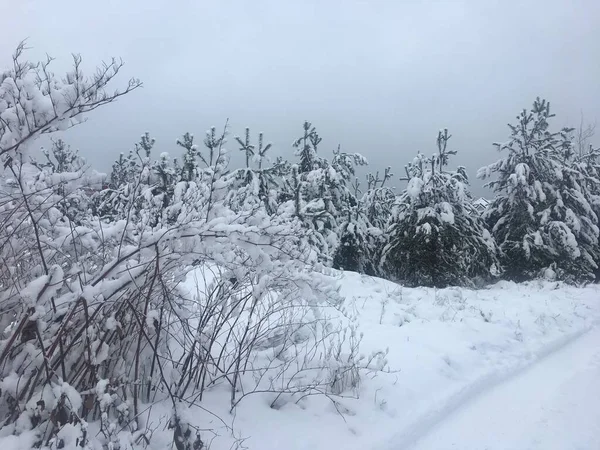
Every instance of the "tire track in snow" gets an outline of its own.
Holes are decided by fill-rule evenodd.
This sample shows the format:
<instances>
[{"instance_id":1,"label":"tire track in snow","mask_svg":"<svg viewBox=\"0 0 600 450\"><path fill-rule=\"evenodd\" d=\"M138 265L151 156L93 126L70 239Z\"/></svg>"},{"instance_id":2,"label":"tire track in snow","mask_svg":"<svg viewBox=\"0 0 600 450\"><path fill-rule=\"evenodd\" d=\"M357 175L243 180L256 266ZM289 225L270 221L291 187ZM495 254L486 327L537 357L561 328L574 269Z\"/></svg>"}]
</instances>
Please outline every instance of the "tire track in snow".
<instances>
[{"instance_id":1,"label":"tire track in snow","mask_svg":"<svg viewBox=\"0 0 600 450\"><path fill-rule=\"evenodd\" d=\"M589 327L559 339L536 352L532 352L533 358L509 369L484 376L443 401L439 407L420 416L411 424L403 428L402 432L393 437L385 448L389 450L406 450L413 449L417 443L460 411L488 393L520 377L560 352L575 344L590 333L598 336L598 343L600 347L600 329ZM459 447L440 447L440 449L452 448L463 449Z\"/></svg>"},{"instance_id":2,"label":"tire track in snow","mask_svg":"<svg viewBox=\"0 0 600 450\"><path fill-rule=\"evenodd\" d=\"M596 329L536 364L526 371L480 396L440 423L411 448L417 450L458 449L470 450L600 450L600 329Z\"/></svg>"}]
</instances>

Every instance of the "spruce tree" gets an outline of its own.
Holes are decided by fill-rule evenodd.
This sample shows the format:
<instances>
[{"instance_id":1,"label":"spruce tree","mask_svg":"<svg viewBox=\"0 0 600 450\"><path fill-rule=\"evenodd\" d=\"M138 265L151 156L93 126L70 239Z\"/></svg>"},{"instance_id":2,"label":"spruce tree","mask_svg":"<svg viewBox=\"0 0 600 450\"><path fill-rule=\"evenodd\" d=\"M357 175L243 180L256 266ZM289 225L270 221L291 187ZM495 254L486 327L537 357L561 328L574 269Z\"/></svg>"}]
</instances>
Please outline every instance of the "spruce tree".
<instances>
[{"instance_id":1,"label":"spruce tree","mask_svg":"<svg viewBox=\"0 0 600 450\"><path fill-rule=\"evenodd\" d=\"M575 170L582 174L583 180L583 185L585 188L588 196L588 200L597 217L600 219L600 148L595 148L590 144L587 150L575 156L575 160L573 165Z\"/></svg>"},{"instance_id":2,"label":"spruce tree","mask_svg":"<svg viewBox=\"0 0 600 450\"><path fill-rule=\"evenodd\" d=\"M182 138L177 140L177 144L184 149L184 154L182 160L182 164L180 178L183 181L194 181L198 176L198 159L199 155L198 151L198 147L194 142L194 138L193 134L185 133Z\"/></svg>"},{"instance_id":3,"label":"spruce tree","mask_svg":"<svg viewBox=\"0 0 600 450\"><path fill-rule=\"evenodd\" d=\"M244 201L254 202L258 200L264 206L268 214L272 215L276 212L278 191L282 184L282 177L289 169L288 164L279 158L270 166L270 159L267 154L272 147L271 142L265 145L263 133L259 133L257 146L251 143L250 130L246 127L244 140L237 135L235 139L239 145L239 150L245 154L246 167L232 172L233 180L238 199L231 198L232 202L230 206L234 209L239 209Z\"/></svg>"},{"instance_id":4,"label":"spruce tree","mask_svg":"<svg viewBox=\"0 0 600 450\"><path fill-rule=\"evenodd\" d=\"M479 177L485 179L495 174L496 179L486 184L496 192L496 197L484 215L485 219L501 250L505 275L509 280L522 281L541 276L576 283L593 280L598 260L598 218L590 203L591 193L585 174L575 163L572 129L564 128L557 132L550 131L549 122L552 116L549 102L537 98L530 111L524 110L517 116L517 123L509 126L511 134L508 142L494 145L507 156L489 166L480 169Z\"/></svg>"},{"instance_id":5,"label":"spruce tree","mask_svg":"<svg viewBox=\"0 0 600 450\"><path fill-rule=\"evenodd\" d=\"M333 268L357 272L373 276L377 275L375 260L377 239L381 235L368 222L363 206L359 200L356 205L349 205L346 210L346 219L342 222L337 231L338 237L338 244L333 257ZM358 185L356 185L355 198L358 198Z\"/></svg>"},{"instance_id":6,"label":"spruce tree","mask_svg":"<svg viewBox=\"0 0 600 450\"><path fill-rule=\"evenodd\" d=\"M80 156L78 151L74 150L61 139L52 140L52 146L50 151L43 149L42 150L46 160L42 165L47 167L51 167L53 173L58 173L77 172L83 170L86 164L85 160Z\"/></svg>"},{"instance_id":7,"label":"spruce tree","mask_svg":"<svg viewBox=\"0 0 600 450\"><path fill-rule=\"evenodd\" d=\"M140 137L140 141L135 144L126 157L122 152L113 165L109 184L107 188L95 193L93 197L93 214L101 219L110 220L127 219L135 222L140 220L140 214L144 209L148 198L151 194L151 185L153 181L152 164L150 158L155 141L147 132Z\"/></svg>"},{"instance_id":8,"label":"spruce tree","mask_svg":"<svg viewBox=\"0 0 600 450\"><path fill-rule=\"evenodd\" d=\"M239 150L245 154L246 168L250 168L250 162L253 156L254 156L254 152L255 146L251 144L250 139L250 131L248 127L246 127L245 132L245 138L243 141L239 136L235 136L235 140L237 141L240 146Z\"/></svg>"},{"instance_id":9,"label":"spruce tree","mask_svg":"<svg viewBox=\"0 0 600 450\"><path fill-rule=\"evenodd\" d=\"M98 184L99 174L92 170L91 177L84 175L88 168L85 159L79 155L78 151L74 150L61 139L53 140L50 150L41 148L45 160L39 161L34 157L29 161L43 173L50 174L62 174L66 176L63 180L59 181L54 188L56 194L62 199L55 205L60 212L72 222L77 225L81 225L86 216L90 203L89 193L97 187L92 184ZM74 179L78 179L80 185L74 190L70 190L66 187L75 185ZM96 179L95 183L91 183L91 179Z\"/></svg>"},{"instance_id":10,"label":"spruce tree","mask_svg":"<svg viewBox=\"0 0 600 450\"><path fill-rule=\"evenodd\" d=\"M455 171L447 171L448 158L457 152L448 150L447 145L451 136L445 130L437 135L438 152L429 159L420 154L406 169L408 186L398 200L387 231L388 240L382 252L381 268L388 277L411 286L427 286L444 287L450 285L472 285L477 277L488 281L493 275L496 267L496 248L481 219L469 209L470 195L468 189L468 179L464 167L460 167Z\"/></svg>"},{"instance_id":11,"label":"spruce tree","mask_svg":"<svg viewBox=\"0 0 600 450\"><path fill-rule=\"evenodd\" d=\"M322 140L315 129L310 122L305 121L303 125L303 135L298 138L293 142L292 146L296 149L295 154L299 159L298 169L299 173L306 173L311 171L318 167L318 163L317 150L318 146Z\"/></svg>"},{"instance_id":12,"label":"spruce tree","mask_svg":"<svg viewBox=\"0 0 600 450\"><path fill-rule=\"evenodd\" d=\"M326 264L331 265L339 242L340 232L339 226L347 220L347 209L357 206L357 199L352 193L351 183L355 176L356 167L367 164L366 159L358 153L352 154L341 151L340 147L334 151L331 161L317 155L317 149L322 139L310 122L304 122L303 127L303 135L293 142L298 161L287 174L283 175L284 182L278 196L280 204L284 209L293 210L293 214L298 217L305 228L310 230L311 242L315 250ZM291 209L286 203L292 204Z\"/></svg>"},{"instance_id":13,"label":"spruce tree","mask_svg":"<svg viewBox=\"0 0 600 450\"><path fill-rule=\"evenodd\" d=\"M391 171L391 167L387 166L381 179L378 170L375 175L369 173L367 176L367 191L362 199L362 203L368 222L373 226L383 230L387 224L392 212L392 208L396 198L394 190L386 185L387 181L393 177L393 173Z\"/></svg>"},{"instance_id":14,"label":"spruce tree","mask_svg":"<svg viewBox=\"0 0 600 450\"><path fill-rule=\"evenodd\" d=\"M374 175L370 173L367 176L367 191L358 202L360 213L364 218L367 227L367 234L368 240L366 252L368 256L369 261L366 265L365 273L374 276L386 276L381 271L379 265L382 255L382 251L386 243L385 230L391 217L396 198L393 188L385 184L394 176L391 171L391 167L387 167L384 171L383 177L380 178L379 171Z\"/></svg>"}]
</instances>

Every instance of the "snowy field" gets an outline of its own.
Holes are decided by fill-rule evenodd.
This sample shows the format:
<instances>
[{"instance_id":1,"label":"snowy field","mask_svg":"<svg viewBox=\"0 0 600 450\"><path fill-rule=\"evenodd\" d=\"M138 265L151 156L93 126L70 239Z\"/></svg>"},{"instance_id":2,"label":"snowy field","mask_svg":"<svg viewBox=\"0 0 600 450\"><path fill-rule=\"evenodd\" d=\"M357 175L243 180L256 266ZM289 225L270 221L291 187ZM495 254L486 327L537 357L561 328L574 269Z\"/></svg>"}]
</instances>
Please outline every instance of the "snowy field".
<instances>
[{"instance_id":1,"label":"snowy field","mask_svg":"<svg viewBox=\"0 0 600 450\"><path fill-rule=\"evenodd\" d=\"M316 396L270 408L273 397L266 394L254 394L244 399L232 418L222 404L225 392L213 391L204 404L232 426L247 448L264 450L287 449L365 449L396 450L405 449L488 448L492 449L559 448L543 446L520 446L529 442L515 430L516 411L531 391L531 402L539 402L563 381L560 374L546 381L544 370L539 370L533 381L527 370L546 364L549 372L572 365L577 368L587 361L589 346L579 345L579 354L570 347L579 343L600 343L600 334L592 329L600 320L600 287L575 288L544 281L518 285L504 281L484 290L407 288L382 280L347 272L340 276L346 316L356 316L363 337L361 348L363 354L389 349L387 369L364 374L356 396L350 392L333 402L324 397ZM525 377L520 386L493 394L488 393L521 376ZM212 441L211 449L228 448L230 441L223 434ZM579 424L584 429L592 423L600 424L600 410L596 407L595 414ZM485 395L495 395L503 401L488 400L481 405L471 405ZM555 415L548 423L560 428L560 417ZM457 420L457 427L443 428L446 420ZM464 408L473 408L473 414L459 417ZM569 443L568 432L563 432L561 444ZM494 414L487 418L482 414L491 408ZM579 447L559 447L590 449L598 447L583 445ZM483 446L486 438L497 446ZM492 423L508 429L490 429ZM539 405L530 405L533 416ZM218 430L220 421L215 419L213 423ZM510 439L503 443L502 435Z\"/></svg>"},{"instance_id":2,"label":"snowy field","mask_svg":"<svg viewBox=\"0 0 600 450\"><path fill-rule=\"evenodd\" d=\"M482 290L407 288L381 279L334 271L345 300L342 307L320 308L329 316L334 329L356 330L355 339L347 338L342 347L346 353L360 340L360 353L368 359L373 355L386 355L368 369L361 369L360 383L344 381L341 395L301 395L278 395L272 391L247 394L231 414L230 407L231 389L222 384L207 389L198 407L179 411L189 423L203 424L202 437L208 449L295 450L367 449L380 450L564 450L571 449L594 450L600 447L600 286L580 288L542 281L522 284L503 282ZM161 400L145 406L150 414L146 426L154 431L148 448L155 450L173 448L173 432L167 427L171 409L168 401ZM15 436L5 432L0 437L0 449L28 450L33 442L31 432ZM73 444L74 434L67 425L60 433L66 444ZM195 290L198 278L189 276L185 288ZM140 448L122 440L120 449ZM99 432L95 423L90 425L89 432L93 435ZM276 352L275 348L267 348L262 353Z\"/></svg>"},{"instance_id":3,"label":"snowy field","mask_svg":"<svg viewBox=\"0 0 600 450\"><path fill-rule=\"evenodd\" d=\"M414 450L429 450L450 448L465 450L525 450L600 449L600 345L600 332L597 328L544 358L533 366L495 386L489 386L487 390L446 417L436 426L431 428L414 446Z\"/></svg>"}]
</instances>

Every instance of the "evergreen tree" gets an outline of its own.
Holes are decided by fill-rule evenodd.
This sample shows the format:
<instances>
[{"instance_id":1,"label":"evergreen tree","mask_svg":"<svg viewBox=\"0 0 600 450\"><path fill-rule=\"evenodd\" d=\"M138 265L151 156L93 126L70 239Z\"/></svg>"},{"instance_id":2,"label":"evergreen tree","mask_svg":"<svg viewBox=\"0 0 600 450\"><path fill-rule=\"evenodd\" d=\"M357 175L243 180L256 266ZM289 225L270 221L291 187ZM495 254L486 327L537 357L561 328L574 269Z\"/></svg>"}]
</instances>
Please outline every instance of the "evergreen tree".
<instances>
[{"instance_id":1,"label":"evergreen tree","mask_svg":"<svg viewBox=\"0 0 600 450\"><path fill-rule=\"evenodd\" d=\"M365 210L361 202L357 199L356 204L348 204L346 210L346 219L342 222L337 231L339 242L333 257L333 268L347 270L367 274L373 276L377 275L376 266L375 262L377 257L376 250L381 231L370 225L365 214ZM354 193L353 198L358 199L360 192L358 180L354 182Z\"/></svg>"},{"instance_id":2,"label":"evergreen tree","mask_svg":"<svg viewBox=\"0 0 600 450\"><path fill-rule=\"evenodd\" d=\"M446 148L451 135L445 130L437 135L438 152L428 159L420 155L406 167L408 186L398 200L387 231L389 238L382 252L381 268L387 276L411 286L427 286L444 287L450 285L471 285L475 278L491 279L496 263L496 247L478 215L472 213L468 206L470 202L467 174L463 166L454 171L447 171L448 157L457 153Z\"/></svg>"},{"instance_id":3,"label":"evergreen tree","mask_svg":"<svg viewBox=\"0 0 600 450\"><path fill-rule=\"evenodd\" d=\"M339 244L335 252L333 259L333 267L337 269L341 269L355 272L373 274L373 268L371 267L368 228L363 216L358 213L354 213L350 210L348 219L342 223L338 230L339 236Z\"/></svg>"},{"instance_id":4,"label":"evergreen tree","mask_svg":"<svg viewBox=\"0 0 600 450\"><path fill-rule=\"evenodd\" d=\"M235 186L236 196L230 196L230 206L234 209L240 209L244 202L248 201L252 202L256 200L260 201L270 215L274 214L277 209L278 188L284 183L281 178L289 169L286 162L278 158L273 165L268 165L270 161L267 153L272 147L271 142L265 145L263 133L259 133L257 146L251 143L249 128L246 127L244 141L238 136L234 137L240 146L239 150L245 154L247 167L233 171L233 182Z\"/></svg>"},{"instance_id":5,"label":"evergreen tree","mask_svg":"<svg viewBox=\"0 0 600 450\"><path fill-rule=\"evenodd\" d=\"M194 138L193 134L185 133L182 138L177 140L177 144L185 150L182 160L181 174L179 178L183 181L194 181L198 176L198 148L196 144L194 144Z\"/></svg>"},{"instance_id":6,"label":"evergreen tree","mask_svg":"<svg viewBox=\"0 0 600 450\"><path fill-rule=\"evenodd\" d=\"M180 167L176 158L171 160L168 152L162 152L158 160L153 162L151 168L153 176L152 179L153 181L150 192L150 196L154 201L151 202L154 207L154 214L157 221L162 219L163 213L167 210L168 206L172 204L175 192L175 188L178 182L181 181L181 176L185 171ZM172 216L168 216L164 218L167 220L167 224L173 224L176 218Z\"/></svg>"},{"instance_id":7,"label":"evergreen tree","mask_svg":"<svg viewBox=\"0 0 600 450\"><path fill-rule=\"evenodd\" d=\"M139 156L131 149L126 157L123 153L120 153L119 158L113 164L110 176L109 187L112 189L117 189L131 181L133 177L140 173L141 168Z\"/></svg>"},{"instance_id":8,"label":"evergreen tree","mask_svg":"<svg viewBox=\"0 0 600 450\"><path fill-rule=\"evenodd\" d=\"M367 191L363 197L362 202L368 222L373 226L382 229L384 229L391 215L393 205L395 201L396 197L392 188L386 186L386 182L392 177L391 167L388 166L385 170L382 178L379 177L379 171L374 175L370 173L367 176Z\"/></svg>"},{"instance_id":9,"label":"evergreen tree","mask_svg":"<svg viewBox=\"0 0 600 450\"><path fill-rule=\"evenodd\" d=\"M582 174L584 180L583 184L588 195L588 200L597 217L600 219L600 148L594 148L591 144L585 152L575 156L575 160L573 165L575 170Z\"/></svg>"},{"instance_id":10,"label":"evergreen tree","mask_svg":"<svg viewBox=\"0 0 600 450\"><path fill-rule=\"evenodd\" d=\"M31 158L31 163L39 170L42 177L48 176L57 183L53 187L55 194L62 198L55 205L58 210L74 224L80 225L86 217L90 203L89 194L99 183L100 174L94 171L86 175L87 168L85 159L79 155L78 151L74 150L61 139L53 140L50 150L45 148L41 149L45 159L39 162L36 158ZM72 183L76 178L79 183ZM72 189L74 185L77 189Z\"/></svg>"},{"instance_id":11,"label":"evergreen tree","mask_svg":"<svg viewBox=\"0 0 600 450\"><path fill-rule=\"evenodd\" d=\"M358 202L358 185L352 186L353 179L356 184L356 167L368 165L368 161L360 153L349 154L340 150L340 145L337 150L334 150L330 168L325 166L325 182L323 186L329 193L337 213L346 215L345 210L357 206Z\"/></svg>"},{"instance_id":12,"label":"evergreen tree","mask_svg":"<svg viewBox=\"0 0 600 450\"><path fill-rule=\"evenodd\" d=\"M369 261L366 265L365 273L374 276L386 276L380 270L379 265L382 255L382 251L386 243L386 240L384 232L391 217L396 198L394 191L391 187L385 185L393 176L391 167L387 167L384 171L383 177L381 179L378 170L375 175L367 173L367 191L362 197L359 202L359 212L364 218L364 222L367 227L367 246L364 250Z\"/></svg>"},{"instance_id":13,"label":"evergreen tree","mask_svg":"<svg viewBox=\"0 0 600 450\"><path fill-rule=\"evenodd\" d=\"M509 280L521 281L541 276L577 283L593 280L597 268L598 254L598 219L590 203L591 195L585 173L576 165L571 134L573 129L565 128L556 133L549 130L549 121L554 115L550 113L550 103L537 98L530 111L524 110L517 116L517 125L509 125L512 135L507 143L495 144L499 151L506 152L506 157L489 166L480 169L479 176L485 179L496 173L496 179L486 184L496 192L497 196L483 216L501 249L505 275Z\"/></svg>"},{"instance_id":14,"label":"evergreen tree","mask_svg":"<svg viewBox=\"0 0 600 450\"><path fill-rule=\"evenodd\" d=\"M351 154L341 151L340 147L334 150L331 162L324 158L317 156L316 149L321 140L310 123L305 122L304 127L305 134L293 144L303 150L297 153L300 161L288 184L289 191L293 193L293 198L303 224L313 232L314 243L323 261L330 265L333 261L342 231L339 226L345 223L344 230L353 229L347 220L349 212L352 208L356 208L358 201L352 190L351 181L356 178L356 167L366 165L367 161L363 156L357 153Z\"/></svg>"},{"instance_id":15,"label":"evergreen tree","mask_svg":"<svg viewBox=\"0 0 600 450\"><path fill-rule=\"evenodd\" d=\"M284 174L289 173L289 164L280 157L270 166L266 166L270 161L267 153L272 147L271 143L263 145L263 132L259 133L258 142L257 153L255 157L258 165L259 191L259 197L265 205L267 213L272 215L276 212L278 191L283 184L282 178Z\"/></svg>"},{"instance_id":16,"label":"evergreen tree","mask_svg":"<svg viewBox=\"0 0 600 450\"><path fill-rule=\"evenodd\" d=\"M144 207L144 200L148 198L150 186L152 182L152 175L150 157L155 141L147 132L141 136L139 141L129 153L126 158L122 152L113 165L108 187L98 192L93 195L93 214L105 220L127 219L135 222L139 220L139 215Z\"/></svg>"},{"instance_id":17,"label":"evergreen tree","mask_svg":"<svg viewBox=\"0 0 600 450\"><path fill-rule=\"evenodd\" d=\"M245 154L246 168L250 168L250 162L253 156L254 156L254 152L255 146L250 143L250 131L248 127L246 127L245 132L245 138L243 142L240 137L236 135L235 139L240 146L239 150Z\"/></svg>"},{"instance_id":18,"label":"evergreen tree","mask_svg":"<svg viewBox=\"0 0 600 450\"><path fill-rule=\"evenodd\" d=\"M317 150L318 146L322 140L310 122L305 121L303 125L303 135L294 141L292 145L296 150L295 155L299 157L299 173L306 173L318 168L318 163Z\"/></svg>"},{"instance_id":19,"label":"evergreen tree","mask_svg":"<svg viewBox=\"0 0 600 450\"><path fill-rule=\"evenodd\" d=\"M50 151L43 149L41 149L46 159L45 163L41 165L51 168L53 173L58 173L77 172L83 170L86 164L84 158L80 156L78 151L74 150L61 139L52 140L52 146Z\"/></svg>"}]
</instances>

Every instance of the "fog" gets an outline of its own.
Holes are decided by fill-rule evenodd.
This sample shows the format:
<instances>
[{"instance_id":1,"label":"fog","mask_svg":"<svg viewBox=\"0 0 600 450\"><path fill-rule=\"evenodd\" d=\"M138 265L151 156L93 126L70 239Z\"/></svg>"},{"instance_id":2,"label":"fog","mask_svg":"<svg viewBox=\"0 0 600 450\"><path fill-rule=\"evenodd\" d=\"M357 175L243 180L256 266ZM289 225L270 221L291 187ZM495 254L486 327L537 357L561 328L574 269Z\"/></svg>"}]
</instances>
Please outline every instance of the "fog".
<instances>
[{"instance_id":1,"label":"fog","mask_svg":"<svg viewBox=\"0 0 600 450\"><path fill-rule=\"evenodd\" d=\"M222 127L228 118L232 135L242 134L247 125L255 136L261 130L274 146L274 155L292 156L291 141L300 134L303 120L311 120L323 138L320 154L327 157L339 143L345 151L362 153L375 171L391 164L397 176L417 152L433 154L438 129L448 127L453 137L450 144L459 152L452 164L467 166L477 195L489 195L475 178L476 169L499 158L491 143L508 139L507 123L538 96L549 99L556 114L555 127L578 126L582 115L588 123L600 118L600 2L596 0L474 1L372 1L310 0L301 2L221 0L213 1L108 0L101 2L29 0L0 0L3 24L0 30L0 67L5 68L17 43L27 37L30 58L41 58L47 53L55 57L55 73L68 67L71 52L82 53L87 69L112 56L122 57L125 62L119 82L124 85L130 76L140 77L145 87L90 115L90 120L62 136L97 168L107 171L120 152L127 152L146 130L157 139L157 154L166 151L178 157L175 139L188 130L200 137L211 125ZM239 157L232 138L229 149Z\"/></svg>"}]
</instances>

